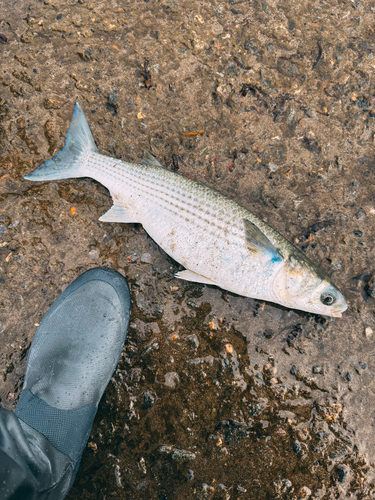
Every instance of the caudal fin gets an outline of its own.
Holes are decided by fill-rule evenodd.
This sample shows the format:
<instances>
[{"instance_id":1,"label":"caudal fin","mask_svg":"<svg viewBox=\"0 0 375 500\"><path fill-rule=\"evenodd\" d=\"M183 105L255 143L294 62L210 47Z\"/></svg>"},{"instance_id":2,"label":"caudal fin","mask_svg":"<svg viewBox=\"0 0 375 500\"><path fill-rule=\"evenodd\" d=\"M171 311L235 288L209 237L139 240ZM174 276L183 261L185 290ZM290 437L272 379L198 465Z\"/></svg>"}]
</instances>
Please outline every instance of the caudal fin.
<instances>
[{"instance_id":1,"label":"caudal fin","mask_svg":"<svg viewBox=\"0 0 375 500\"><path fill-rule=\"evenodd\" d=\"M23 178L34 181L52 180L83 177L85 176L85 168L88 156L92 153L98 151L93 138L83 111L79 104L76 103L71 125L68 132L63 150L35 170Z\"/></svg>"}]
</instances>

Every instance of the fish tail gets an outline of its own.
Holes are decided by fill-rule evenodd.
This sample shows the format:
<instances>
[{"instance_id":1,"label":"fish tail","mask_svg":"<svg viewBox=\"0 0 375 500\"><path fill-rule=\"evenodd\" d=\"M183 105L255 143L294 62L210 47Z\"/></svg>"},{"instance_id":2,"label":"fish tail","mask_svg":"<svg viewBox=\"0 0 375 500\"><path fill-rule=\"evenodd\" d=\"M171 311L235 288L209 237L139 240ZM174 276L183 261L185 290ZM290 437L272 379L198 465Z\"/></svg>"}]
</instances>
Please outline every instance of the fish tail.
<instances>
[{"instance_id":1,"label":"fish tail","mask_svg":"<svg viewBox=\"0 0 375 500\"><path fill-rule=\"evenodd\" d=\"M43 164L34 171L24 177L26 180L38 181L64 179L70 178L85 177L87 173L85 168L90 154L98 151L93 138L84 113L80 105L76 103L71 125L68 132L64 148L52 158Z\"/></svg>"}]
</instances>

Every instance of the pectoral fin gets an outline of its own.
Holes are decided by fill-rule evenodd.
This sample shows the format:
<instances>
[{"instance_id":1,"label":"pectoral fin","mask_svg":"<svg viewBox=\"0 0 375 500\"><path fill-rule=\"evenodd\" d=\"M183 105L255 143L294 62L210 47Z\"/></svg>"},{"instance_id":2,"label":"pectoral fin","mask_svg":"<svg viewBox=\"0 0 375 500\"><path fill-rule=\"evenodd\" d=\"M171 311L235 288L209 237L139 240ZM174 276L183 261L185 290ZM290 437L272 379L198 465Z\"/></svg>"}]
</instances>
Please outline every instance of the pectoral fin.
<instances>
[{"instance_id":1,"label":"pectoral fin","mask_svg":"<svg viewBox=\"0 0 375 500\"><path fill-rule=\"evenodd\" d=\"M115 199L113 206L111 207L109 211L99 218L99 221L106 222L132 223L136 223L139 222L132 217L127 211L122 204L121 204Z\"/></svg>"},{"instance_id":2,"label":"pectoral fin","mask_svg":"<svg viewBox=\"0 0 375 500\"><path fill-rule=\"evenodd\" d=\"M243 219L245 228L246 238L247 244L250 251L257 254L261 255L265 253L270 254L272 262L280 262L284 259L277 248L276 248L262 231L250 221L246 219Z\"/></svg>"},{"instance_id":3,"label":"pectoral fin","mask_svg":"<svg viewBox=\"0 0 375 500\"><path fill-rule=\"evenodd\" d=\"M206 284L212 285L216 285L216 283L209 279L192 271L188 270L178 272L175 276L177 278L182 279L188 281L196 282Z\"/></svg>"},{"instance_id":4,"label":"pectoral fin","mask_svg":"<svg viewBox=\"0 0 375 500\"><path fill-rule=\"evenodd\" d=\"M141 160L141 164L160 167L162 168L166 168L164 166L159 163L157 159L146 150L144 150L144 157L142 161Z\"/></svg>"}]
</instances>

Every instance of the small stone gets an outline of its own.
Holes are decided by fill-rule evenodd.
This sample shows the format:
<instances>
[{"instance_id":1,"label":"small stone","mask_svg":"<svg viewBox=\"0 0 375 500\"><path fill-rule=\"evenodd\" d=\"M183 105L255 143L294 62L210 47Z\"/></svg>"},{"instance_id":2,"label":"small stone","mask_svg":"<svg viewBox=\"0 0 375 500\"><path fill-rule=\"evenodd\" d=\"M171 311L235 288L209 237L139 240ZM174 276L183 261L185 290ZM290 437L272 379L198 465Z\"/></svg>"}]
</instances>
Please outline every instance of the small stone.
<instances>
[{"instance_id":1,"label":"small stone","mask_svg":"<svg viewBox=\"0 0 375 500\"><path fill-rule=\"evenodd\" d=\"M155 400L154 396L150 393L147 390L144 394L144 402L143 409L148 410L152 408L154 404Z\"/></svg>"},{"instance_id":2,"label":"small stone","mask_svg":"<svg viewBox=\"0 0 375 500\"><path fill-rule=\"evenodd\" d=\"M313 107L309 108L305 111L305 113L309 118L316 118L316 109Z\"/></svg>"},{"instance_id":3,"label":"small stone","mask_svg":"<svg viewBox=\"0 0 375 500\"><path fill-rule=\"evenodd\" d=\"M298 492L298 498L301 499L306 499L310 497L312 493L310 489L306 486L305 486L301 488L300 489Z\"/></svg>"},{"instance_id":4,"label":"small stone","mask_svg":"<svg viewBox=\"0 0 375 500\"><path fill-rule=\"evenodd\" d=\"M118 102L118 96L117 98L118 91L114 91L113 93L109 94L108 98L108 102L113 106L114 105Z\"/></svg>"},{"instance_id":5,"label":"small stone","mask_svg":"<svg viewBox=\"0 0 375 500\"><path fill-rule=\"evenodd\" d=\"M197 365L198 364L202 364L206 363L212 366L214 362L215 358L211 355L208 356L199 358L192 359L188 359L187 362L189 364Z\"/></svg>"},{"instance_id":6,"label":"small stone","mask_svg":"<svg viewBox=\"0 0 375 500\"><path fill-rule=\"evenodd\" d=\"M368 339L369 338L373 335L373 331L372 328L368 327L366 327L365 330L365 335Z\"/></svg>"},{"instance_id":7,"label":"small stone","mask_svg":"<svg viewBox=\"0 0 375 500\"><path fill-rule=\"evenodd\" d=\"M340 483L344 483L347 481L351 474L351 470L347 465L341 464L336 467L336 472L339 484Z\"/></svg>"},{"instance_id":8,"label":"small stone","mask_svg":"<svg viewBox=\"0 0 375 500\"><path fill-rule=\"evenodd\" d=\"M203 483L202 486L202 491L203 495L205 498L212 494L214 492L214 488L206 483Z\"/></svg>"},{"instance_id":9,"label":"small stone","mask_svg":"<svg viewBox=\"0 0 375 500\"><path fill-rule=\"evenodd\" d=\"M61 102L57 101L58 100L46 98L44 102L44 107L47 109L60 109L61 107Z\"/></svg>"},{"instance_id":10,"label":"small stone","mask_svg":"<svg viewBox=\"0 0 375 500\"><path fill-rule=\"evenodd\" d=\"M300 453L302 449L300 443L297 441L295 441L292 446L293 451L297 454L299 454Z\"/></svg>"},{"instance_id":11,"label":"small stone","mask_svg":"<svg viewBox=\"0 0 375 500\"><path fill-rule=\"evenodd\" d=\"M190 469L188 469L186 474L186 478L188 482L193 480L194 478L194 471Z\"/></svg>"},{"instance_id":12,"label":"small stone","mask_svg":"<svg viewBox=\"0 0 375 500\"><path fill-rule=\"evenodd\" d=\"M115 465L114 472L115 476L116 484L118 488L122 488L122 483L121 478L120 467L119 465Z\"/></svg>"},{"instance_id":13,"label":"small stone","mask_svg":"<svg viewBox=\"0 0 375 500\"><path fill-rule=\"evenodd\" d=\"M140 470L145 474L147 473L147 469L146 467L145 460L142 456L141 458L137 465L138 465L139 470Z\"/></svg>"},{"instance_id":14,"label":"small stone","mask_svg":"<svg viewBox=\"0 0 375 500\"><path fill-rule=\"evenodd\" d=\"M360 367L362 370L366 370L367 368L367 364L363 362L360 362L358 363Z\"/></svg>"},{"instance_id":15,"label":"small stone","mask_svg":"<svg viewBox=\"0 0 375 500\"><path fill-rule=\"evenodd\" d=\"M134 251L133 250L130 254L130 260L131 262L135 262L138 258L137 253Z\"/></svg>"},{"instance_id":16,"label":"small stone","mask_svg":"<svg viewBox=\"0 0 375 500\"><path fill-rule=\"evenodd\" d=\"M171 455L172 459L175 460L194 460L196 459L196 455L193 453L189 451L184 450L174 449Z\"/></svg>"},{"instance_id":17,"label":"small stone","mask_svg":"<svg viewBox=\"0 0 375 500\"><path fill-rule=\"evenodd\" d=\"M89 252L88 256L89 254L90 259L95 260L93 261L98 260L100 255L98 250L97 249L93 249Z\"/></svg>"},{"instance_id":18,"label":"small stone","mask_svg":"<svg viewBox=\"0 0 375 500\"><path fill-rule=\"evenodd\" d=\"M323 372L321 371L323 371L321 366L315 365L317 366L313 366L312 370L314 374L319 374Z\"/></svg>"},{"instance_id":19,"label":"small stone","mask_svg":"<svg viewBox=\"0 0 375 500\"><path fill-rule=\"evenodd\" d=\"M143 253L145 254L142 254L140 259L142 263L151 263L151 254L147 253Z\"/></svg>"},{"instance_id":20,"label":"small stone","mask_svg":"<svg viewBox=\"0 0 375 500\"><path fill-rule=\"evenodd\" d=\"M168 453L168 454L172 452L172 447L167 445L163 445L157 450L161 453Z\"/></svg>"},{"instance_id":21,"label":"small stone","mask_svg":"<svg viewBox=\"0 0 375 500\"><path fill-rule=\"evenodd\" d=\"M294 375L298 372L298 369L294 364L290 371L291 374Z\"/></svg>"},{"instance_id":22,"label":"small stone","mask_svg":"<svg viewBox=\"0 0 375 500\"><path fill-rule=\"evenodd\" d=\"M345 378L349 383L351 380L351 376L349 372L347 372L345 376Z\"/></svg>"},{"instance_id":23,"label":"small stone","mask_svg":"<svg viewBox=\"0 0 375 500\"><path fill-rule=\"evenodd\" d=\"M274 172L279 168L276 164L272 163L269 163L269 166L270 172Z\"/></svg>"},{"instance_id":24,"label":"small stone","mask_svg":"<svg viewBox=\"0 0 375 500\"><path fill-rule=\"evenodd\" d=\"M363 216L366 215L363 209L361 209L357 212L356 217L358 219L359 219Z\"/></svg>"},{"instance_id":25,"label":"small stone","mask_svg":"<svg viewBox=\"0 0 375 500\"><path fill-rule=\"evenodd\" d=\"M363 232L359 230L355 230L357 231L353 231L353 234L358 237L362 237L363 236Z\"/></svg>"},{"instance_id":26,"label":"small stone","mask_svg":"<svg viewBox=\"0 0 375 500\"><path fill-rule=\"evenodd\" d=\"M188 340L192 348L197 349L198 349L200 344L198 339L197 335L193 334L191 335L186 335L186 337Z\"/></svg>"},{"instance_id":27,"label":"small stone","mask_svg":"<svg viewBox=\"0 0 375 500\"><path fill-rule=\"evenodd\" d=\"M165 374L165 380L164 385L171 388L175 388L178 383L180 383L180 379L178 373L176 372L169 372Z\"/></svg>"}]
</instances>

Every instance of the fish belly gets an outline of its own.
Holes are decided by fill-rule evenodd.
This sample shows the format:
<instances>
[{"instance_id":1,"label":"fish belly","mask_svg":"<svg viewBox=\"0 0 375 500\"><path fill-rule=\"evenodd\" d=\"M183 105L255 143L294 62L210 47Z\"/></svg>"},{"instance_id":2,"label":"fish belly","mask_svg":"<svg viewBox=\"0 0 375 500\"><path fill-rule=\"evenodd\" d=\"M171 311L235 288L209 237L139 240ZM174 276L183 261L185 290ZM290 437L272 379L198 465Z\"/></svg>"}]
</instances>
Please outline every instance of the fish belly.
<instances>
[{"instance_id":1,"label":"fish belly","mask_svg":"<svg viewBox=\"0 0 375 500\"><path fill-rule=\"evenodd\" d=\"M123 205L135 221L141 222L145 230L164 251L187 269L207 278L220 287L238 294L271 301L268 285L277 270L275 265L270 266L261 257L252 255L247 248L243 222L244 218L255 218L250 212L208 187L162 168L145 165L130 164L95 154L90 167L90 175L108 188L112 196Z\"/></svg>"}]
</instances>

